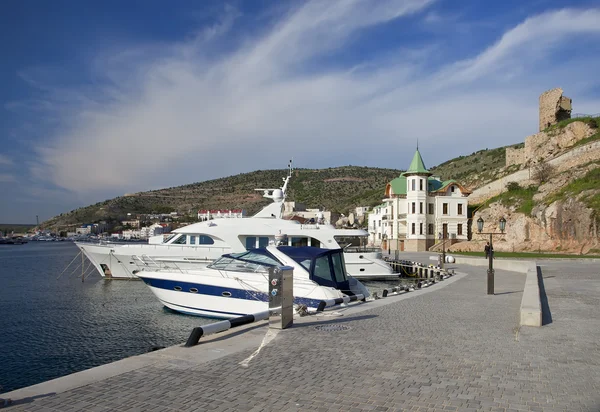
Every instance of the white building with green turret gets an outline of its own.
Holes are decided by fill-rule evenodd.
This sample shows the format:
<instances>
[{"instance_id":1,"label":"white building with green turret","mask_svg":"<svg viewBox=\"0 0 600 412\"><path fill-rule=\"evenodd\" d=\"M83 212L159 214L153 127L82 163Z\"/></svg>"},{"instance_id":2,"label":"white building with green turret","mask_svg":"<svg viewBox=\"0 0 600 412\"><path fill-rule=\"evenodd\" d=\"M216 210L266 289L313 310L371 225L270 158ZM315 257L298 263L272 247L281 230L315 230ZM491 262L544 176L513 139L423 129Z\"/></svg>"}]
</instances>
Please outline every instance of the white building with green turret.
<instances>
[{"instance_id":1,"label":"white building with green turret","mask_svg":"<svg viewBox=\"0 0 600 412\"><path fill-rule=\"evenodd\" d=\"M374 208L369 215L368 231L370 244L381 247L385 250L416 251L426 251L443 238L447 244L468 239L468 221L467 212L469 191L455 180L443 181L429 172L425 166L418 148L408 169L397 178L388 183L385 190L385 197L382 204Z\"/></svg>"}]
</instances>

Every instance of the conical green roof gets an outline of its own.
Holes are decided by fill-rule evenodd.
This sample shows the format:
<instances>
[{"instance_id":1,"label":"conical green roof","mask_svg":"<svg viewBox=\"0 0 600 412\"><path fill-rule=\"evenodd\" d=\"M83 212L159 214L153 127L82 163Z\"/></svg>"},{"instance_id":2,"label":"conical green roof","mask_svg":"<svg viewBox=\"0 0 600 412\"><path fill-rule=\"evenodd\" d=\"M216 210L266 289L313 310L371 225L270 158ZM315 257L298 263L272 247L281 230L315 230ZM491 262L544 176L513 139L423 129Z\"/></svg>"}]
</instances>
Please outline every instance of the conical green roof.
<instances>
[{"instance_id":1,"label":"conical green roof","mask_svg":"<svg viewBox=\"0 0 600 412\"><path fill-rule=\"evenodd\" d=\"M415 173L424 174L429 174L429 172L425 166L419 150L417 149L414 155L409 167L404 174L411 174Z\"/></svg>"}]
</instances>

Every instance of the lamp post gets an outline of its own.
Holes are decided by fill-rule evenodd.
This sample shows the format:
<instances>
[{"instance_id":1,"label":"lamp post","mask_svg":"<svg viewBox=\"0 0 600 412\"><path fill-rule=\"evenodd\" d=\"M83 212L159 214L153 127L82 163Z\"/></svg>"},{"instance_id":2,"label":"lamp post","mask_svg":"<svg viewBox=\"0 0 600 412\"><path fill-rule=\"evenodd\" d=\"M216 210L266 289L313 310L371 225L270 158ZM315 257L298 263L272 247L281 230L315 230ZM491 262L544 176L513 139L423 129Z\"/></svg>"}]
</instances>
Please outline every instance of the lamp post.
<instances>
[{"instance_id":1,"label":"lamp post","mask_svg":"<svg viewBox=\"0 0 600 412\"><path fill-rule=\"evenodd\" d=\"M506 219L502 216L499 221L500 233L494 232L482 232L484 225L484 220L480 217L477 221L477 226L479 234L490 234L490 244L488 256L489 260L489 267L487 273L487 295L494 295L494 280L493 257L493 235L504 235L504 232L506 224Z\"/></svg>"}]
</instances>

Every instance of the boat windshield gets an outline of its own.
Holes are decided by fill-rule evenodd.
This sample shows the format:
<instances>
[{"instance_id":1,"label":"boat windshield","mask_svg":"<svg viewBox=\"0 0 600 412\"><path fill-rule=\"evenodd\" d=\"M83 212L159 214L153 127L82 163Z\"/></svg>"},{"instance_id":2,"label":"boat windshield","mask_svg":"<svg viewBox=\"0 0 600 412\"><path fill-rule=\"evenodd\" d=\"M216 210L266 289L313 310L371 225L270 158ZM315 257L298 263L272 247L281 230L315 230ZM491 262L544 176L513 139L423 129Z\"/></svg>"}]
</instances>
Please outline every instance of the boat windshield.
<instances>
[{"instance_id":1,"label":"boat windshield","mask_svg":"<svg viewBox=\"0 0 600 412\"><path fill-rule=\"evenodd\" d=\"M231 271L254 272L267 272L269 267L279 266L283 265L267 251L263 249L252 249L254 250L244 252L227 254L216 260L207 267L213 269Z\"/></svg>"},{"instance_id":2,"label":"boat windshield","mask_svg":"<svg viewBox=\"0 0 600 412\"><path fill-rule=\"evenodd\" d=\"M349 290L349 282L346 273L343 251L340 249L323 249L311 247L301 247L281 246L277 248L310 272L310 279L322 286L330 286L345 292Z\"/></svg>"}]
</instances>

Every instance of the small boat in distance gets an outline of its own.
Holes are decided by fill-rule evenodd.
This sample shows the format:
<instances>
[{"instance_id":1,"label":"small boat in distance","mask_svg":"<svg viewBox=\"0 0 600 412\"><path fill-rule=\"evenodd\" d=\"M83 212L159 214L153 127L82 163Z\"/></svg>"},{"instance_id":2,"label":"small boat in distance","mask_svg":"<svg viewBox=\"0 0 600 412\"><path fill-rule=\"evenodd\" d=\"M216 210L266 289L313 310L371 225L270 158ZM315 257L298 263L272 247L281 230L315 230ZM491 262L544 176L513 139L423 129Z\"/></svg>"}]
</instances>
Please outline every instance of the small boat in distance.
<instances>
[{"instance_id":1,"label":"small boat in distance","mask_svg":"<svg viewBox=\"0 0 600 412\"><path fill-rule=\"evenodd\" d=\"M309 310L316 309L321 301L355 295L369 296L369 292L364 285L346 273L344 262L344 252L340 249L326 249L310 247L269 246L240 253L226 254L205 268L194 270L179 271L171 269L143 270L135 273L150 289L163 305L180 313L219 318L231 318L243 315L256 313L268 310L269 294L269 267L289 266L293 267L293 285L294 305L305 305Z\"/></svg>"}]
</instances>

